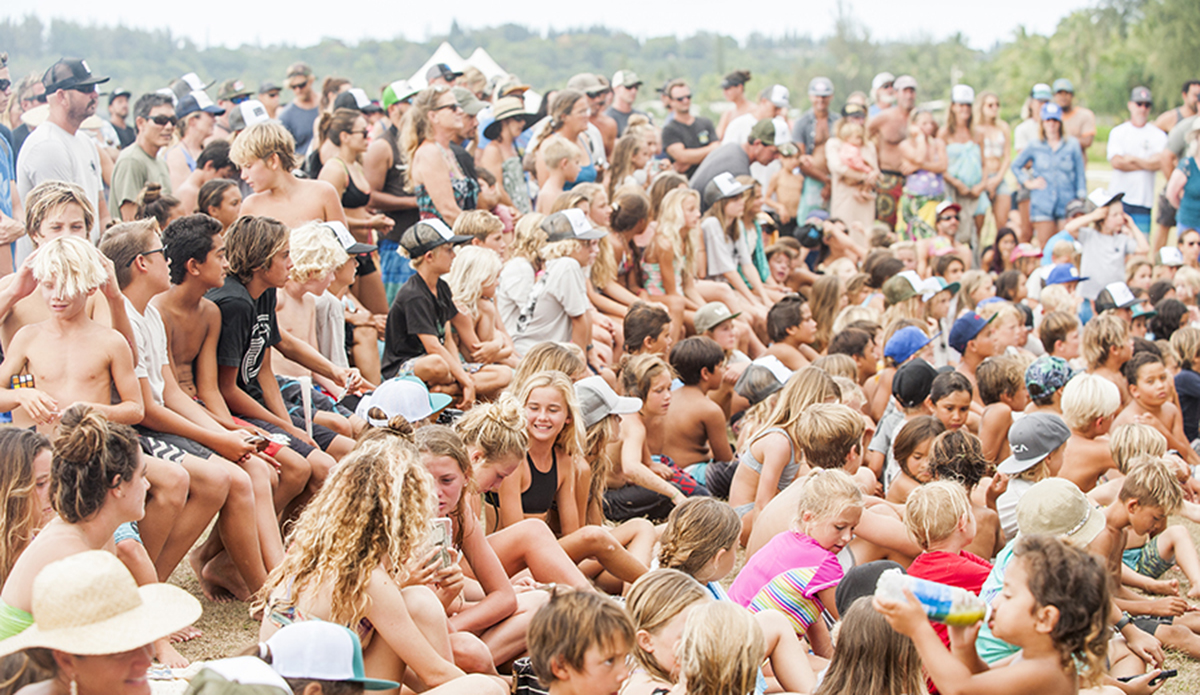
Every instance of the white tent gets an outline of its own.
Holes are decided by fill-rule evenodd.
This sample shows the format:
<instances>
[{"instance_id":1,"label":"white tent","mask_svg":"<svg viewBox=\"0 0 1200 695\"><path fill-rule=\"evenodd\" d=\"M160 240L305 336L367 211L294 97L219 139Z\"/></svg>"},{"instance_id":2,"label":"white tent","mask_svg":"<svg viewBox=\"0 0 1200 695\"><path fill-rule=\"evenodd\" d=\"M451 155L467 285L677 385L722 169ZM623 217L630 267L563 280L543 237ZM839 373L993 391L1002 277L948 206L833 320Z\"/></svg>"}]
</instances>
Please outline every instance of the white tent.
<instances>
[{"instance_id":1,"label":"white tent","mask_svg":"<svg viewBox=\"0 0 1200 695\"><path fill-rule=\"evenodd\" d=\"M506 70L497 63L484 48L478 46L466 60L447 42L442 42L432 55L408 80L409 84L418 89L423 89L427 86L426 73L432 66L441 63L447 64L452 70L461 71L470 66L477 68L489 79L509 74ZM525 94L526 109L535 113L541 104L541 94L529 89Z\"/></svg>"},{"instance_id":2,"label":"white tent","mask_svg":"<svg viewBox=\"0 0 1200 695\"><path fill-rule=\"evenodd\" d=\"M499 76L507 75L509 73L497 64L486 50L478 46L466 61L466 63L477 68L489 79Z\"/></svg>"}]
</instances>

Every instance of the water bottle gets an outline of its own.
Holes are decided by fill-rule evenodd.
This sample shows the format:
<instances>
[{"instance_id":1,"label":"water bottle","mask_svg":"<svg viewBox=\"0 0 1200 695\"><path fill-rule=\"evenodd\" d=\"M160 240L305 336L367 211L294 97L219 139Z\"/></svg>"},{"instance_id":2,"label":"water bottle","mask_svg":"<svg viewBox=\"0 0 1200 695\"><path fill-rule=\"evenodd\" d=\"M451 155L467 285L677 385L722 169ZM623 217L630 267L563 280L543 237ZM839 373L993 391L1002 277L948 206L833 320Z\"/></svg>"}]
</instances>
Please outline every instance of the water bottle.
<instances>
[{"instance_id":1,"label":"water bottle","mask_svg":"<svg viewBox=\"0 0 1200 695\"><path fill-rule=\"evenodd\" d=\"M882 573L877 582L875 596L882 598L903 602L907 600L903 591L908 588L921 604L930 620L947 625L960 626L969 626L985 618L988 606L976 595L964 589L909 576L894 568Z\"/></svg>"}]
</instances>

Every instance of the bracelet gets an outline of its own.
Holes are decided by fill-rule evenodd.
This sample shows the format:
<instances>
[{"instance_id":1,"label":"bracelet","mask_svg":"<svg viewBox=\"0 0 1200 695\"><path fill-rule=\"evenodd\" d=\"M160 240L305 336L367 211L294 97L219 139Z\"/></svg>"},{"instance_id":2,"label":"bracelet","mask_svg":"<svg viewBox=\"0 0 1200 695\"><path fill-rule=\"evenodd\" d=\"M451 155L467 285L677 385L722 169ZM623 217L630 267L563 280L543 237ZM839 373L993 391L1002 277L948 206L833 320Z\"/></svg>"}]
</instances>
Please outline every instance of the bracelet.
<instances>
[{"instance_id":1,"label":"bracelet","mask_svg":"<svg viewBox=\"0 0 1200 695\"><path fill-rule=\"evenodd\" d=\"M1114 627L1117 632L1121 632L1125 626L1129 625L1132 621L1132 618L1128 612L1123 612L1121 618L1117 622Z\"/></svg>"},{"instance_id":2,"label":"bracelet","mask_svg":"<svg viewBox=\"0 0 1200 695\"><path fill-rule=\"evenodd\" d=\"M585 351L591 353L594 349L594 344L588 344L585 349Z\"/></svg>"}]
</instances>

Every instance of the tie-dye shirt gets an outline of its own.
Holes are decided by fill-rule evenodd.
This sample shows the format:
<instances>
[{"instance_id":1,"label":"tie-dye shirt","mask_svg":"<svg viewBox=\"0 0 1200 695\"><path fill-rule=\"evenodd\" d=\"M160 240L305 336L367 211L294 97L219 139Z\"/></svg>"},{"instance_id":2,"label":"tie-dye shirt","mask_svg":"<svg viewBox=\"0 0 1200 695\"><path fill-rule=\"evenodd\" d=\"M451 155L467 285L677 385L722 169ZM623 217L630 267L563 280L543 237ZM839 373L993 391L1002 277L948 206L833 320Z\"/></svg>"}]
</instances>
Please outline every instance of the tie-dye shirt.
<instances>
[{"instance_id":1,"label":"tie-dye shirt","mask_svg":"<svg viewBox=\"0 0 1200 695\"><path fill-rule=\"evenodd\" d=\"M729 590L729 598L755 612L776 609L788 617L797 633L803 635L825 610L817 594L822 590L836 586L843 576L843 570L834 553L822 547L811 537L795 531L787 531L777 535L750 558Z\"/></svg>"}]
</instances>

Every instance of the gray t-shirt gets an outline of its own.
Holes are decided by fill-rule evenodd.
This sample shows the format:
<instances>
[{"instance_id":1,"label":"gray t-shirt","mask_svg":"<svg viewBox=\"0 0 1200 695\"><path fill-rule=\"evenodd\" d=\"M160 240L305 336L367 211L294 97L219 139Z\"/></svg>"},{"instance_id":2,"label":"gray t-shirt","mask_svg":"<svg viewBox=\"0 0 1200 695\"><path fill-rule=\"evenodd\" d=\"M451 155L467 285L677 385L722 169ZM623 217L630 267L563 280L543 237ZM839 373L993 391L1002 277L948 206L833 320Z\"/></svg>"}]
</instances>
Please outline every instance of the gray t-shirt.
<instances>
[{"instance_id":1,"label":"gray t-shirt","mask_svg":"<svg viewBox=\"0 0 1200 695\"><path fill-rule=\"evenodd\" d=\"M574 258L562 257L550 261L546 264L544 277L534 285L522 314L528 317L514 337L514 347L517 353L522 355L535 345L544 341L567 342L571 340L571 319L582 315L591 307L586 292L586 278L580 264Z\"/></svg>"},{"instance_id":2,"label":"gray t-shirt","mask_svg":"<svg viewBox=\"0 0 1200 695\"><path fill-rule=\"evenodd\" d=\"M1177 160L1184 158L1186 147L1186 135L1197 116L1192 116L1180 120L1171 130L1168 136L1168 140L1166 149L1174 154Z\"/></svg>"},{"instance_id":3,"label":"gray t-shirt","mask_svg":"<svg viewBox=\"0 0 1200 695\"><path fill-rule=\"evenodd\" d=\"M730 272L737 272L740 266L754 263L747 245L745 232L740 233L736 241L730 241L726 233L721 227L720 222L714 217L705 217L701 224L706 255L708 278L723 281L723 275Z\"/></svg>"},{"instance_id":4,"label":"gray t-shirt","mask_svg":"<svg viewBox=\"0 0 1200 695\"><path fill-rule=\"evenodd\" d=\"M95 220L89 236L97 242L99 234L99 206L102 187L100 158L96 143L83 130L71 135L52 121L46 121L26 139L18 155L17 166L18 191L22 200L26 200L32 188L45 181L58 180L73 183L81 187L96 211ZM24 252L25 257L31 249ZM27 236L24 240L28 244Z\"/></svg>"},{"instance_id":5,"label":"gray t-shirt","mask_svg":"<svg viewBox=\"0 0 1200 695\"><path fill-rule=\"evenodd\" d=\"M622 136L628 126L629 119L635 114L645 116L653 123L653 119L648 116L645 112L635 109L628 113L621 112L611 106L606 109L605 114L614 119L617 124L617 133L618 137Z\"/></svg>"},{"instance_id":6,"label":"gray t-shirt","mask_svg":"<svg viewBox=\"0 0 1200 695\"><path fill-rule=\"evenodd\" d=\"M277 118L293 136L296 142L296 152L306 154L313 138L316 120L319 114L319 108L304 109L292 103L280 110Z\"/></svg>"},{"instance_id":7,"label":"gray t-shirt","mask_svg":"<svg viewBox=\"0 0 1200 695\"><path fill-rule=\"evenodd\" d=\"M341 300L327 290L322 294L315 297L315 322L316 346L319 352L334 364L340 367L350 367L346 353L345 332L345 311Z\"/></svg>"},{"instance_id":8,"label":"gray t-shirt","mask_svg":"<svg viewBox=\"0 0 1200 695\"><path fill-rule=\"evenodd\" d=\"M172 194L169 171L165 161L151 156L136 143L122 150L114 166L109 201L110 212L114 219L123 219L120 214L120 206L125 203L135 203L146 183L155 182L161 184L163 194Z\"/></svg>"},{"instance_id":9,"label":"gray t-shirt","mask_svg":"<svg viewBox=\"0 0 1200 695\"><path fill-rule=\"evenodd\" d=\"M514 257L507 261L500 272L495 299L495 304L499 318L511 336L517 333L518 317L528 301L529 295L535 283L536 275L534 268L526 258Z\"/></svg>"},{"instance_id":10,"label":"gray t-shirt","mask_svg":"<svg viewBox=\"0 0 1200 695\"><path fill-rule=\"evenodd\" d=\"M1077 235L1082 248L1080 267L1080 274L1088 279L1079 283L1079 290L1082 297L1094 301L1107 284L1124 281L1126 258L1137 252L1137 245L1135 241L1124 234L1105 235L1091 228L1086 227L1078 230Z\"/></svg>"},{"instance_id":11,"label":"gray t-shirt","mask_svg":"<svg viewBox=\"0 0 1200 695\"><path fill-rule=\"evenodd\" d=\"M703 195L704 189L711 180L723 172L730 172L734 177L751 174L749 157L741 144L729 143L719 147L709 154L701 163L691 178L690 187ZM703 210L707 207L702 205Z\"/></svg>"},{"instance_id":12,"label":"gray t-shirt","mask_svg":"<svg viewBox=\"0 0 1200 695\"><path fill-rule=\"evenodd\" d=\"M815 146L815 133L817 118L811 109L800 116L793 126L792 137L794 142L802 143L806 154L812 154ZM831 110L828 114L829 124L829 133L828 137L832 137L835 130L835 123L842 117Z\"/></svg>"}]
</instances>

